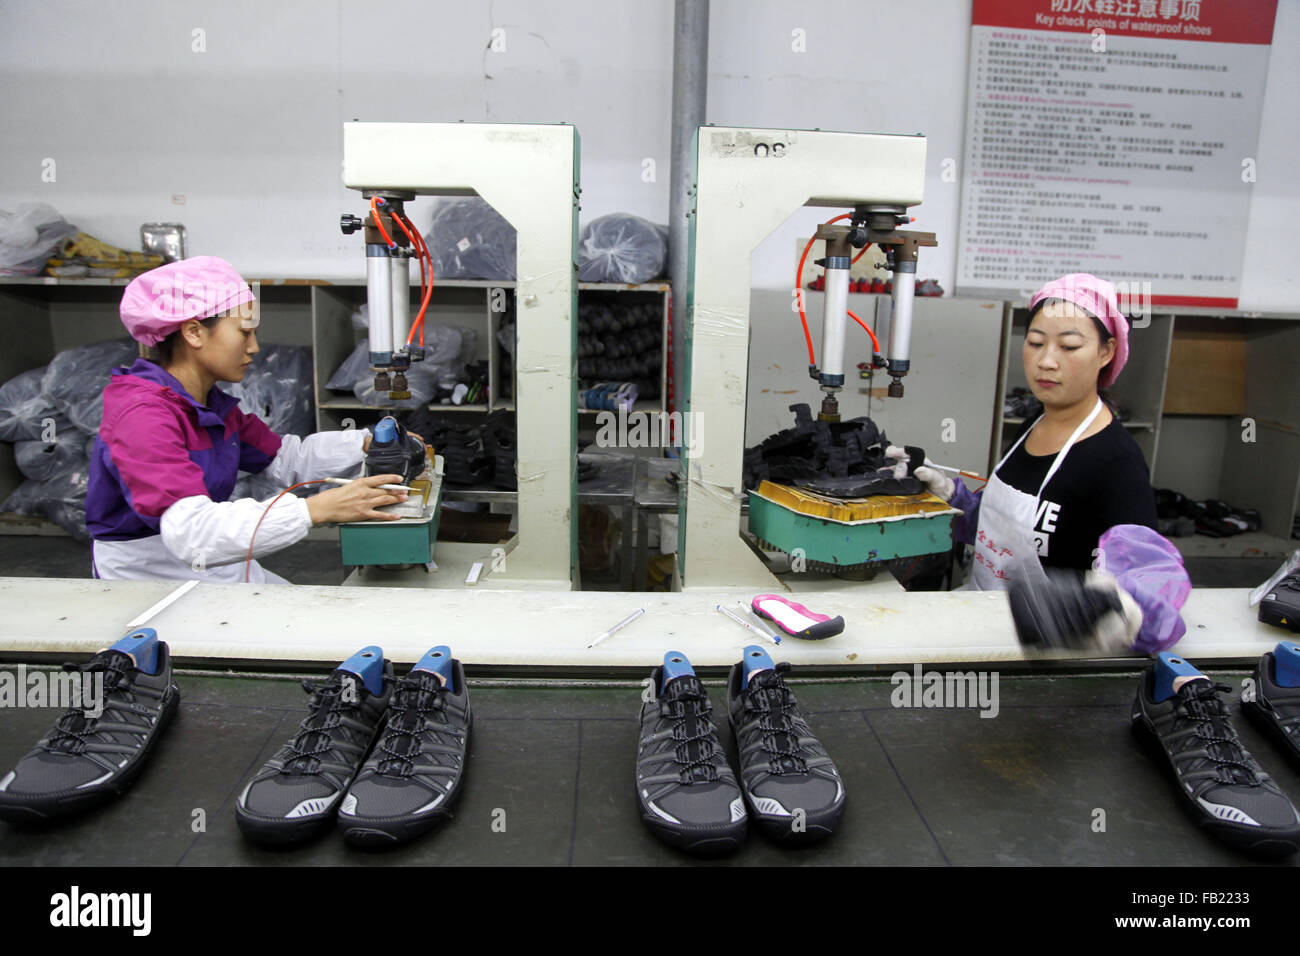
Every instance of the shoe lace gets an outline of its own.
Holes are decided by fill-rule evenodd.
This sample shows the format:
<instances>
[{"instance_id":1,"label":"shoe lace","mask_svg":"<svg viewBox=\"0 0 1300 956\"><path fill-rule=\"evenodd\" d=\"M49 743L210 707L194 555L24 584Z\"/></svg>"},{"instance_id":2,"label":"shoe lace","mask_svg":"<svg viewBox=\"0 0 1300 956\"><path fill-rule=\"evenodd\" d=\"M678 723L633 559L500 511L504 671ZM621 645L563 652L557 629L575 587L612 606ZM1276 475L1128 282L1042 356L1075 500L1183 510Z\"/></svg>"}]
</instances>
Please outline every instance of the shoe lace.
<instances>
[{"instance_id":1,"label":"shoe lace","mask_svg":"<svg viewBox=\"0 0 1300 956\"><path fill-rule=\"evenodd\" d=\"M763 750L768 756L768 772L773 775L802 774L809 771L795 718L797 714L797 701L784 681L783 674L789 670L789 664L784 662L777 665L776 670L760 672L751 679L745 693L744 706L747 713L755 715L756 724L763 734L761 744Z\"/></svg>"},{"instance_id":2,"label":"shoe lace","mask_svg":"<svg viewBox=\"0 0 1300 956\"><path fill-rule=\"evenodd\" d=\"M698 782L712 782L718 780L717 760L720 754L713 741L715 729L709 716L712 706L699 680L692 677L680 677L670 682L665 692L659 699L660 716L672 723L673 759L678 768L679 781L683 784Z\"/></svg>"},{"instance_id":3,"label":"shoe lace","mask_svg":"<svg viewBox=\"0 0 1300 956\"><path fill-rule=\"evenodd\" d=\"M1258 770L1244 750L1234 728L1229 721L1229 714L1220 695L1231 693L1233 688L1227 684L1196 680L1188 684L1178 707L1179 715L1193 722L1195 736L1203 742L1203 749L1186 754L1186 756L1203 756L1213 764L1213 778L1221 783L1257 786L1262 784Z\"/></svg>"},{"instance_id":4,"label":"shoe lace","mask_svg":"<svg viewBox=\"0 0 1300 956\"><path fill-rule=\"evenodd\" d=\"M351 684L345 684L343 673L336 672L324 681L316 682L305 679L301 682L303 689L311 695L308 706L312 713L300 723L298 732L286 746L288 752L280 772L285 774L306 775L319 773L322 763L321 759L334 749L333 733L342 728L345 718L355 717L361 706L361 690L357 678L348 678ZM355 700L344 695L344 688L351 686Z\"/></svg>"},{"instance_id":5,"label":"shoe lace","mask_svg":"<svg viewBox=\"0 0 1300 956\"><path fill-rule=\"evenodd\" d=\"M415 758L421 754L421 737L430 716L446 725L445 704L446 688L433 674L416 674L400 679L397 683L390 704L390 712L384 736L380 744L381 752L388 755L377 764L377 773L383 776L408 777L415 771Z\"/></svg>"},{"instance_id":6,"label":"shoe lace","mask_svg":"<svg viewBox=\"0 0 1300 956\"><path fill-rule=\"evenodd\" d=\"M122 651L109 650L98 653L86 664L65 663L62 670L83 674L104 673L104 709L100 716L95 718L87 717L82 708L71 708L63 713L57 721L53 733L45 747L46 751L70 754L83 753L96 735L101 733L101 723L109 724L109 717L121 718L129 714L150 718L151 712L146 708L135 704L135 689L131 681L135 666L131 657ZM127 729L126 722L112 722L114 730L143 734L148 727ZM134 748L124 746L116 749L126 752Z\"/></svg>"}]
</instances>

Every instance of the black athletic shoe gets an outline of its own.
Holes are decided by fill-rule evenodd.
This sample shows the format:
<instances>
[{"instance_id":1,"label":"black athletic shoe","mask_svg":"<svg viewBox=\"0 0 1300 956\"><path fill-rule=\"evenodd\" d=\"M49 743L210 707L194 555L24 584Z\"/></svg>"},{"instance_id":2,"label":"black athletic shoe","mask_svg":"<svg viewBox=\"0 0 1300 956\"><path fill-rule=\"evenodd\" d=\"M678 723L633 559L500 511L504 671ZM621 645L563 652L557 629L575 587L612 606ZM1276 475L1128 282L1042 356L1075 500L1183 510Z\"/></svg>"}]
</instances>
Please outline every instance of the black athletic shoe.
<instances>
[{"instance_id":1,"label":"black athletic shoe","mask_svg":"<svg viewBox=\"0 0 1300 956\"><path fill-rule=\"evenodd\" d=\"M1295 632L1300 632L1300 569L1286 576L1264 596L1259 605L1258 616L1259 621Z\"/></svg>"},{"instance_id":2,"label":"black athletic shoe","mask_svg":"<svg viewBox=\"0 0 1300 956\"><path fill-rule=\"evenodd\" d=\"M844 810L846 794L836 767L799 712L796 698L782 677L791 667L786 663L773 665L763 648L753 645L745 648L745 658L731 669L728 687L729 714L739 750L741 783L753 817L767 835L784 843L812 843L834 833ZM750 675L746 684L747 661Z\"/></svg>"},{"instance_id":3,"label":"black athletic shoe","mask_svg":"<svg viewBox=\"0 0 1300 956\"><path fill-rule=\"evenodd\" d=\"M339 668L324 682L302 681L303 688L310 693L309 716L301 722L298 732L265 764L239 794L235 814L243 834L252 841L268 845L292 845L314 837L334 824L339 802L363 762L383 722L392 687L392 663L384 659L382 692L373 695L357 675Z\"/></svg>"},{"instance_id":4,"label":"black athletic shoe","mask_svg":"<svg viewBox=\"0 0 1300 956\"><path fill-rule=\"evenodd\" d=\"M1300 761L1300 686L1284 686L1280 682L1278 654L1296 655L1295 645L1285 641L1273 652L1266 652L1258 663L1253 676L1253 688L1242 693L1242 711L1266 734L1282 745L1292 758Z\"/></svg>"},{"instance_id":5,"label":"black athletic shoe","mask_svg":"<svg viewBox=\"0 0 1300 956\"><path fill-rule=\"evenodd\" d=\"M734 850L742 844L747 824L744 802L736 778L726 759L710 715L711 707L706 691L682 655L670 653L666 658L679 673L663 686L664 667L656 668L650 674L652 684L641 706L636 778L637 800L643 820L652 831L670 845L698 854L719 854Z\"/></svg>"},{"instance_id":6,"label":"black athletic shoe","mask_svg":"<svg viewBox=\"0 0 1300 956\"><path fill-rule=\"evenodd\" d=\"M1172 769L1186 804L1199 824L1233 847L1268 857L1288 856L1300 849L1300 815L1276 783L1242 746L1220 694L1231 692L1230 686L1203 679L1189 680L1171 697L1157 704L1154 699L1155 665L1141 677L1132 712L1132 727Z\"/></svg>"},{"instance_id":7,"label":"black athletic shoe","mask_svg":"<svg viewBox=\"0 0 1300 956\"><path fill-rule=\"evenodd\" d=\"M82 667L67 666L83 681L103 681L102 714L89 718L85 709L69 709L59 718L51 732L0 781L0 818L15 823L38 823L71 815L101 804L123 793L136 779L161 735L177 713L181 693L173 681L167 643L158 641L156 674L141 673L128 654L112 649L99 652Z\"/></svg>"},{"instance_id":8,"label":"black athletic shoe","mask_svg":"<svg viewBox=\"0 0 1300 956\"><path fill-rule=\"evenodd\" d=\"M396 682L382 736L342 801L337 824L349 844L361 846L388 846L412 839L448 817L463 783L472 716L461 662L452 659L450 691L433 672L416 669Z\"/></svg>"}]
</instances>

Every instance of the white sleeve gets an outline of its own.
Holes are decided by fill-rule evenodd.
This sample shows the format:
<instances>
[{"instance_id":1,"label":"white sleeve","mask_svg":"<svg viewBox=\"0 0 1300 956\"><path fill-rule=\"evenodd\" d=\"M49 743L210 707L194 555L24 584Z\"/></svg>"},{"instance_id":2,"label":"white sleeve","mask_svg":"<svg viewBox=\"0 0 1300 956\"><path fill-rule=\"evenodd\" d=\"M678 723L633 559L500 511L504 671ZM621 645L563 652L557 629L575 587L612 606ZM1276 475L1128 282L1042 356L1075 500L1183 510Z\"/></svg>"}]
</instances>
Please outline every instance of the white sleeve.
<instances>
[{"instance_id":1,"label":"white sleeve","mask_svg":"<svg viewBox=\"0 0 1300 956\"><path fill-rule=\"evenodd\" d=\"M267 504L250 498L218 503L203 495L190 496L176 501L163 514L159 525L164 546L179 560L195 568L230 564L247 558L253 531L257 527L253 556L258 557L280 550L304 538L313 526L306 500L290 494L283 497L268 511Z\"/></svg>"},{"instance_id":2,"label":"white sleeve","mask_svg":"<svg viewBox=\"0 0 1300 956\"><path fill-rule=\"evenodd\" d=\"M331 477L358 478L364 458L363 446L370 433L369 429L347 429L342 431L319 432L304 438L292 435L282 435L280 450L263 473L272 481L286 488L301 481Z\"/></svg>"}]
</instances>

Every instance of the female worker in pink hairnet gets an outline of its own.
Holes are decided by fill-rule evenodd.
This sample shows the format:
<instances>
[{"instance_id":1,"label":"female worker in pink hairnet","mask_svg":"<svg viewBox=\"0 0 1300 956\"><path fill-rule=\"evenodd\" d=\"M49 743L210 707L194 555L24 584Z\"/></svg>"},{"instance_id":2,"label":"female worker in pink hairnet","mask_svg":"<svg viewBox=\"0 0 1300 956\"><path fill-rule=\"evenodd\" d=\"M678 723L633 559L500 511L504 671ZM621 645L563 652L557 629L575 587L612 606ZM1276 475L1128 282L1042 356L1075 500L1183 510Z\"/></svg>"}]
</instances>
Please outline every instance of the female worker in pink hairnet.
<instances>
[{"instance_id":1,"label":"female worker in pink hairnet","mask_svg":"<svg viewBox=\"0 0 1300 956\"><path fill-rule=\"evenodd\" d=\"M1140 679L1131 711L1132 726L1164 751L1160 762L1178 778L1178 790L1202 825L1237 848L1280 857L1300 850L1300 812L1241 744L1221 695L1232 688L1212 681L1182 657L1163 652L1181 639L1186 628L1179 612L1191 589L1179 552L1157 532L1154 496L1142 452L1098 394L1117 380L1128 358L1128 322L1119 310L1113 284L1087 274L1070 274L1047 284L1032 297L1023 357L1025 377L1045 411L1027 426L979 494L925 466L914 471L929 489L965 512L955 527L954 538L974 546L971 588L1008 590L1015 631L1026 646L1126 654L1136 652L1157 655Z\"/></svg>"},{"instance_id":2,"label":"female worker in pink hairnet","mask_svg":"<svg viewBox=\"0 0 1300 956\"><path fill-rule=\"evenodd\" d=\"M367 429L320 433L304 438L276 435L259 418L241 411L237 399L215 386L217 382L240 382L257 351L258 310L252 290L229 262L215 257L201 256L170 263L140 275L127 286L120 307L122 321L133 338L154 350L150 359L138 358L130 369L115 369L103 396L104 416L91 458L87 502L87 526L93 539L93 565L97 578L243 580L251 542L254 557L278 551L302 539L314 524L394 517L374 509L406 497L376 486L402 480L398 475L375 475L303 499L287 494L272 507L253 499L229 500L240 471L267 474L284 488L303 480L357 475L372 437ZM252 561L247 579L254 583L289 583Z\"/></svg>"},{"instance_id":3,"label":"female worker in pink hairnet","mask_svg":"<svg viewBox=\"0 0 1300 956\"><path fill-rule=\"evenodd\" d=\"M928 489L964 512L954 526L954 539L974 546L969 589L1010 589L1018 633L1025 644L1155 652L1173 645L1185 631L1179 612L1191 588L1178 551L1157 533L1154 496L1143 454L1098 393L1115 382L1128 359L1128 322L1119 310L1114 285L1089 274L1072 274L1045 285L1032 298L1022 360L1031 391L1044 405L1043 415L1025 426L1018 440L998 464L984 489L975 493L936 470L922 466L914 471ZM1032 584L1037 601L1028 606L1019 600ZM1044 574L1045 569L1073 569L1075 575Z\"/></svg>"}]
</instances>

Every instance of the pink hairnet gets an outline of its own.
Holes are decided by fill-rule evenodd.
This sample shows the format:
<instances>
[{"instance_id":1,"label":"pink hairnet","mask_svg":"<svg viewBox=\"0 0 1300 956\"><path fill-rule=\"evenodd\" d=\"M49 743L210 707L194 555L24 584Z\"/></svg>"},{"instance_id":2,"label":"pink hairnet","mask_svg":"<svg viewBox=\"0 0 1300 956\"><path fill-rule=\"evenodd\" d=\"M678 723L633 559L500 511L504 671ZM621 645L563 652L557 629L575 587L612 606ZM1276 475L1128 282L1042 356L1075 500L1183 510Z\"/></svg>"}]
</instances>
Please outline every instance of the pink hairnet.
<instances>
[{"instance_id":1,"label":"pink hairnet","mask_svg":"<svg viewBox=\"0 0 1300 956\"><path fill-rule=\"evenodd\" d=\"M229 262L214 256L198 256L163 265L138 276L125 289L120 306L120 316L130 336L148 346L155 346L188 320L212 317L253 302L254 296L249 286Z\"/></svg>"},{"instance_id":2,"label":"pink hairnet","mask_svg":"<svg viewBox=\"0 0 1300 956\"><path fill-rule=\"evenodd\" d=\"M1113 358L1101 373L1098 384L1103 389L1114 384L1127 361L1129 353L1128 338L1129 324L1119 309L1115 287L1112 283L1089 274L1077 273L1067 275L1048 283L1036 292L1029 302L1031 315L1039 303L1047 299L1060 299L1071 303L1101 321L1115 339L1116 347Z\"/></svg>"}]
</instances>

